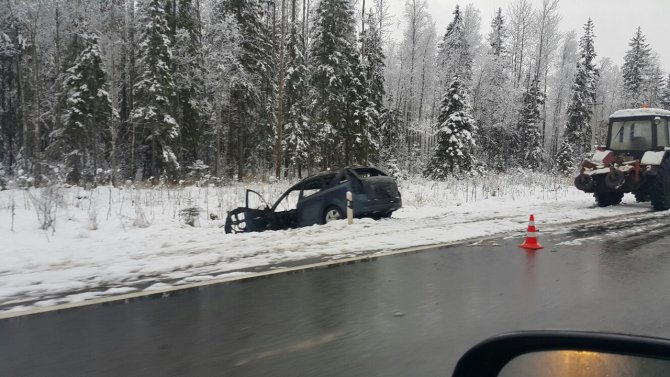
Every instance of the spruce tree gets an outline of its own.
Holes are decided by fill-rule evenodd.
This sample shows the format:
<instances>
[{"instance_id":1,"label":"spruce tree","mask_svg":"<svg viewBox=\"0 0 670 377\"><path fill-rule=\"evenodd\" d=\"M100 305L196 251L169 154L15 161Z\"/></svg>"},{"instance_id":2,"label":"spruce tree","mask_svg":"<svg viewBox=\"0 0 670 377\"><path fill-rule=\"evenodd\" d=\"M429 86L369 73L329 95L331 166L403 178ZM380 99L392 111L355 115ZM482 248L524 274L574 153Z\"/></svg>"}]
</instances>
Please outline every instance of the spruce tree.
<instances>
[{"instance_id":1,"label":"spruce tree","mask_svg":"<svg viewBox=\"0 0 670 377\"><path fill-rule=\"evenodd\" d=\"M581 159L585 153L589 152L591 148L591 140L592 132L590 122L595 104L597 83L599 78L599 71L595 65L595 59L593 23L590 18L584 26L585 33L580 40L580 59L577 64L577 69L571 89L571 97L567 112L568 119L566 125L561 146L557 158L558 168L564 174L569 175L574 169L574 164L577 159Z\"/></svg>"},{"instance_id":2,"label":"spruce tree","mask_svg":"<svg viewBox=\"0 0 670 377\"><path fill-rule=\"evenodd\" d=\"M174 80L171 72L172 58L168 26L165 12L159 0L148 0L144 3L140 24L142 28L141 39L138 50L140 54L140 79L135 85L135 107L132 113L132 120L141 130L144 155L144 178L152 177L157 180L164 172L174 176L180 166L172 147L181 130L174 116L175 90Z\"/></svg>"},{"instance_id":3,"label":"spruce tree","mask_svg":"<svg viewBox=\"0 0 670 377\"><path fill-rule=\"evenodd\" d=\"M404 127L402 114L398 108L383 108L380 117L379 142L380 157L381 161L384 161L388 164L397 164L399 155L398 151L404 147L405 142L403 137ZM393 102L390 98L388 102Z\"/></svg>"},{"instance_id":4,"label":"spruce tree","mask_svg":"<svg viewBox=\"0 0 670 377\"><path fill-rule=\"evenodd\" d=\"M274 48L271 37L272 28L266 18L272 16L265 13L262 6L271 4L258 0L225 0L220 3L221 11L226 17L234 17L242 37L241 50L239 57L239 74L236 80L231 83L230 98L230 123L228 127L228 160L236 164L237 179L242 179L246 174L246 169L250 161L271 160L274 142L273 133L276 87L275 59ZM232 177L235 172L231 169L229 173Z\"/></svg>"},{"instance_id":5,"label":"spruce tree","mask_svg":"<svg viewBox=\"0 0 670 377\"><path fill-rule=\"evenodd\" d=\"M66 95L65 108L63 116L63 130L58 130L51 136L56 136L62 141L60 152L65 155L68 172L68 181L75 184L79 184L82 177L88 182L93 181L98 168L107 167L107 153L109 146L109 127L113 114L108 91L108 85L103 67L98 36L93 34L80 35L85 45L84 49L74 61L74 65L67 70L64 85Z\"/></svg>"},{"instance_id":6,"label":"spruce tree","mask_svg":"<svg viewBox=\"0 0 670 377\"><path fill-rule=\"evenodd\" d=\"M634 36L629 43L630 48L626 53L624 57L624 63L622 67L624 81L623 86L625 99L630 107L639 107L643 105L648 98L644 90L648 77L648 70L650 66L651 50L642 32L640 27L638 27Z\"/></svg>"},{"instance_id":7,"label":"spruce tree","mask_svg":"<svg viewBox=\"0 0 670 377\"><path fill-rule=\"evenodd\" d=\"M506 53L505 42L507 36L507 32L505 26L505 22L504 18L502 14L502 9L498 8L497 12L493 19L491 23L491 31L488 38L491 49L491 54L495 56L502 56Z\"/></svg>"},{"instance_id":8,"label":"spruce tree","mask_svg":"<svg viewBox=\"0 0 670 377\"><path fill-rule=\"evenodd\" d=\"M292 24L287 48L288 54L288 60L285 84L285 94L286 102L285 109L287 109L285 130L284 134L286 154L285 153L286 166L292 165L298 170L298 175L301 179L303 168L314 165L318 160L318 153L314 150L318 145L317 135L313 127L310 127L309 101L309 73L307 65L304 40L297 24Z\"/></svg>"},{"instance_id":9,"label":"spruce tree","mask_svg":"<svg viewBox=\"0 0 670 377\"><path fill-rule=\"evenodd\" d=\"M178 154L182 165L189 165L198 159L202 159L200 147L204 139L206 129L204 115L207 108L207 102L204 91L204 69L202 65L202 42L201 27L199 17L199 10L193 0L177 0L176 5L175 31L174 58L174 78L176 89L177 121L180 126L181 134L181 149Z\"/></svg>"},{"instance_id":10,"label":"spruce tree","mask_svg":"<svg viewBox=\"0 0 670 377\"><path fill-rule=\"evenodd\" d=\"M472 63L472 56L470 55L469 48L466 38L463 19L458 4L453 13L454 17L447 27L445 34L439 44L438 49L438 68L441 74L443 85L449 85L448 79L454 76L457 76L466 83L471 79Z\"/></svg>"},{"instance_id":11,"label":"spruce tree","mask_svg":"<svg viewBox=\"0 0 670 377\"><path fill-rule=\"evenodd\" d=\"M22 51L21 22L11 13L3 10L0 14L0 110L0 157L0 164L4 165L7 173L15 164L19 155L19 149L20 143L19 139L20 119L19 113L20 109L19 67ZM0 6L0 9L5 10L4 6Z\"/></svg>"},{"instance_id":12,"label":"spruce tree","mask_svg":"<svg viewBox=\"0 0 670 377\"><path fill-rule=\"evenodd\" d=\"M430 162L424 172L424 176L436 179L444 179L455 173L468 173L474 168L474 149L475 145L474 136L476 127L466 96L466 91L460 78L455 75L449 88L442 98L438 120L437 145Z\"/></svg>"},{"instance_id":13,"label":"spruce tree","mask_svg":"<svg viewBox=\"0 0 670 377\"><path fill-rule=\"evenodd\" d=\"M523 106L520 112L517 127L516 155L521 166L535 170L541 167L544 157L544 149L542 144L541 129L540 131L541 115L540 108L544 102L545 98L539 87L539 80L534 80L523 95Z\"/></svg>"},{"instance_id":14,"label":"spruce tree","mask_svg":"<svg viewBox=\"0 0 670 377\"><path fill-rule=\"evenodd\" d=\"M507 32L501 8L499 8L491 23L491 31L488 36L488 41L490 48L485 58L477 84L474 90L479 95L477 107L474 111L479 131L477 140L479 148L490 168L501 171L507 167L509 160L509 152L512 142L513 126L512 102L509 97L513 90L511 86L509 63L506 47L507 39Z\"/></svg>"},{"instance_id":15,"label":"spruce tree","mask_svg":"<svg viewBox=\"0 0 670 377\"><path fill-rule=\"evenodd\" d=\"M646 103L649 107L659 107L663 89L666 85L665 80L664 73L658 64L654 62L650 66L648 70L648 79L645 86L643 90L647 98Z\"/></svg>"},{"instance_id":16,"label":"spruce tree","mask_svg":"<svg viewBox=\"0 0 670 377\"><path fill-rule=\"evenodd\" d=\"M322 154L325 158L324 165L350 165L354 160L354 152L353 146L357 134L356 113L358 106L360 80L356 73L359 62L355 47L355 26L353 6L349 0L324 0L319 2L315 15L310 55L312 70L311 83L314 89L313 108L314 120L320 129L324 142L321 147Z\"/></svg>"},{"instance_id":17,"label":"spruce tree","mask_svg":"<svg viewBox=\"0 0 670 377\"><path fill-rule=\"evenodd\" d=\"M665 84L662 89L660 93L659 100L659 104L661 108L668 110L670 110L670 74L666 80L665 79Z\"/></svg>"},{"instance_id":18,"label":"spruce tree","mask_svg":"<svg viewBox=\"0 0 670 377\"><path fill-rule=\"evenodd\" d=\"M385 57L381 46L382 42L377 27L377 22L372 11L370 12L366 23L367 27L361 35L361 56L358 74L360 83L358 87L358 111L357 136L355 140L355 146L358 161L367 163L372 160L377 162L379 150L380 120L385 92L384 79Z\"/></svg>"},{"instance_id":19,"label":"spruce tree","mask_svg":"<svg viewBox=\"0 0 670 377\"><path fill-rule=\"evenodd\" d=\"M363 52L362 57L364 72L365 84L368 89L367 95L370 102L374 108L378 113L382 110L383 97L385 96L384 75L385 63L385 56L383 52L381 37L377 27L377 22L373 12L370 12L367 22L367 27L363 34L362 39Z\"/></svg>"}]
</instances>

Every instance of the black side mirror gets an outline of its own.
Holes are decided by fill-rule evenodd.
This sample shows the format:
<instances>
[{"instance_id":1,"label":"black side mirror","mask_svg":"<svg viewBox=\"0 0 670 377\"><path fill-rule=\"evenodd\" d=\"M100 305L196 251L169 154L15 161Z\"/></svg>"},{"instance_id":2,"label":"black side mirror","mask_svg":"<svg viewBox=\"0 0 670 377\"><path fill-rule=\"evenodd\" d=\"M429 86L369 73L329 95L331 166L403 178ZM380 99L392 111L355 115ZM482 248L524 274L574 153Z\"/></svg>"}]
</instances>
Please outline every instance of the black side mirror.
<instances>
[{"instance_id":1,"label":"black side mirror","mask_svg":"<svg viewBox=\"0 0 670 377\"><path fill-rule=\"evenodd\" d=\"M590 332L558 331L529 331L503 334L489 339L475 346L465 353L458 362L453 374L454 377L563 377L638 376L651 377L670 376L670 340L658 338Z\"/></svg>"}]
</instances>

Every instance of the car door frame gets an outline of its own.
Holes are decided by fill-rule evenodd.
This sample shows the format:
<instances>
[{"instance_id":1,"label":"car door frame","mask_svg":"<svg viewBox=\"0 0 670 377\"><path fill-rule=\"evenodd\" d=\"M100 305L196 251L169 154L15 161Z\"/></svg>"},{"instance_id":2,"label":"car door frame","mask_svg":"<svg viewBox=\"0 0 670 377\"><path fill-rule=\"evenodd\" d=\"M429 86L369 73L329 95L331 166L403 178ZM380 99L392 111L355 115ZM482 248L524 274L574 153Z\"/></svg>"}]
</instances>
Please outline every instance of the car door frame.
<instances>
[{"instance_id":1,"label":"car door frame","mask_svg":"<svg viewBox=\"0 0 670 377\"><path fill-rule=\"evenodd\" d=\"M299 226L308 226L322 223L321 222L320 215L323 211L324 196L322 194L325 188L325 185L323 177L313 177L312 180L306 180L300 183L300 190L298 202L296 206ZM321 187L319 191L308 196L305 196L305 186L314 181L320 182Z\"/></svg>"},{"instance_id":2,"label":"car door frame","mask_svg":"<svg viewBox=\"0 0 670 377\"><path fill-rule=\"evenodd\" d=\"M244 208L245 224L248 232L262 231L272 229L274 221L273 216L274 211L270 207L262 195L255 191L247 188L245 195L245 210ZM265 204L265 208L258 209L250 208L249 203L249 196L251 193L256 194L262 201Z\"/></svg>"}]
</instances>

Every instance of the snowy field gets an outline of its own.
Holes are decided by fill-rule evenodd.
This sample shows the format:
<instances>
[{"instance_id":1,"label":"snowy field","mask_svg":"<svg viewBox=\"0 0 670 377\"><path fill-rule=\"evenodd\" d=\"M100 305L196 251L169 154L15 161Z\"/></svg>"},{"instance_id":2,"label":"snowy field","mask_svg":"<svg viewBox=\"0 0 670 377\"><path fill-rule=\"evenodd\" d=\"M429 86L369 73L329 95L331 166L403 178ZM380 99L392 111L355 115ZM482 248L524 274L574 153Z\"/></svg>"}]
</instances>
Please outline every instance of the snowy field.
<instances>
[{"instance_id":1,"label":"snowy field","mask_svg":"<svg viewBox=\"0 0 670 377\"><path fill-rule=\"evenodd\" d=\"M179 187L171 188L99 187L93 190L57 187L25 190L15 189L0 192L0 261L0 312L79 302L101 297L140 291L151 291L190 283L250 274L254 270L266 270L277 266L379 253L391 250L463 240L507 232L524 232L529 214L534 213L539 227L549 224L650 211L648 204L635 204L633 199L626 197L623 205L604 209L595 208L592 196L573 189L569 180L521 173L448 182L437 182L420 179L399 182L404 206L389 219L377 221L362 219L349 226L343 221L292 230L226 236L222 227L227 211L243 204L245 188L253 188L271 200L276 199L292 182L241 184L223 187ZM194 216L183 216L190 211Z\"/></svg>"}]
</instances>

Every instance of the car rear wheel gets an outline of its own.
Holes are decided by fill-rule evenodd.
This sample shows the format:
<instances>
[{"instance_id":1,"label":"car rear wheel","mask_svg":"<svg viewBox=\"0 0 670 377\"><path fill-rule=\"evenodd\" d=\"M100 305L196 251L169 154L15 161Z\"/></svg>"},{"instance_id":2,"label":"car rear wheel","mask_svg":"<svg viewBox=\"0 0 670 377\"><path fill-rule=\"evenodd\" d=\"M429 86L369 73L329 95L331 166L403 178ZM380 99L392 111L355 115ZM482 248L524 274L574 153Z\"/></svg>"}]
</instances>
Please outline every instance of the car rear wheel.
<instances>
[{"instance_id":1,"label":"car rear wheel","mask_svg":"<svg viewBox=\"0 0 670 377\"><path fill-rule=\"evenodd\" d=\"M598 207L605 207L613 205L619 205L622 200L624 194L619 192L597 192L594 194Z\"/></svg>"},{"instance_id":2,"label":"car rear wheel","mask_svg":"<svg viewBox=\"0 0 670 377\"><path fill-rule=\"evenodd\" d=\"M387 212L376 213L371 216L373 220L378 220L391 217L393 212L391 211Z\"/></svg>"},{"instance_id":3,"label":"car rear wheel","mask_svg":"<svg viewBox=\"0 0 670 377\"><path fill-rule=\"evenodd\" d=\"M326 210L324 214L324 224L332 221L339 220L344 218L342 211L337 207L333 206L329 206Z\"/></svg>"}]
</instances>

